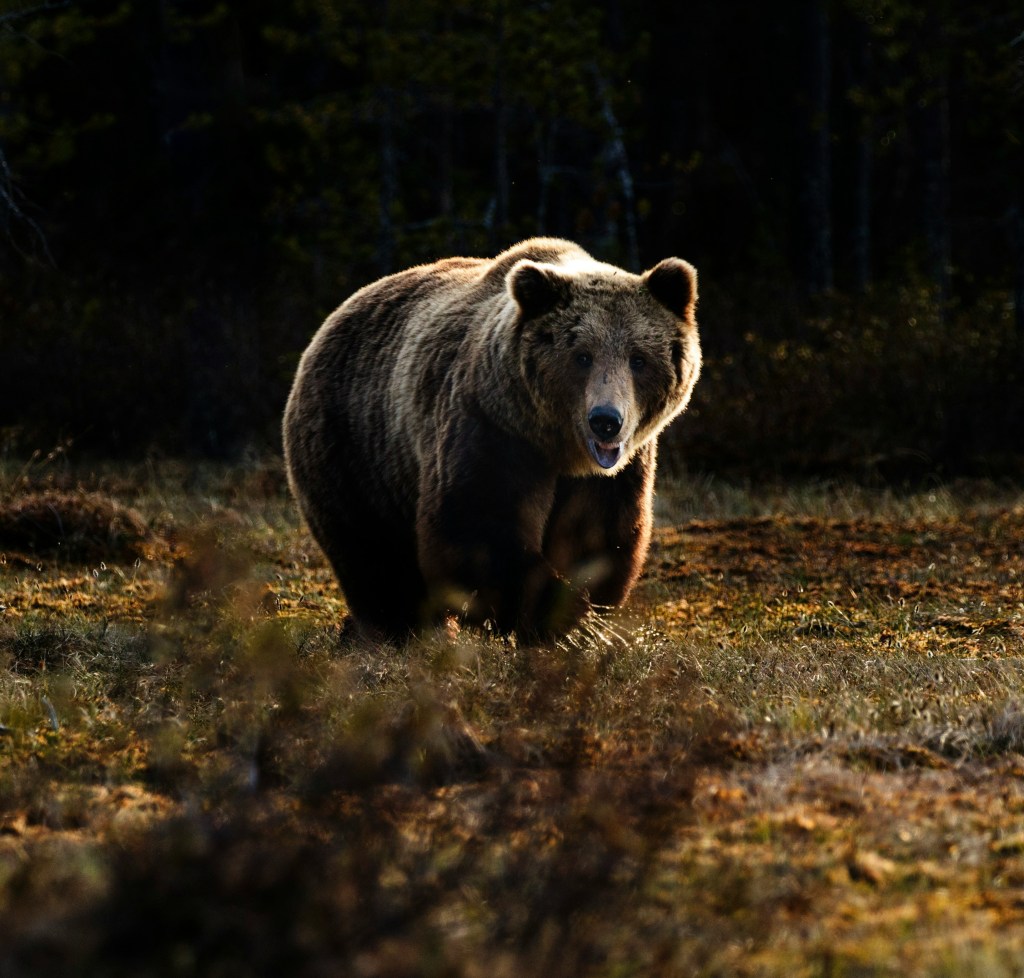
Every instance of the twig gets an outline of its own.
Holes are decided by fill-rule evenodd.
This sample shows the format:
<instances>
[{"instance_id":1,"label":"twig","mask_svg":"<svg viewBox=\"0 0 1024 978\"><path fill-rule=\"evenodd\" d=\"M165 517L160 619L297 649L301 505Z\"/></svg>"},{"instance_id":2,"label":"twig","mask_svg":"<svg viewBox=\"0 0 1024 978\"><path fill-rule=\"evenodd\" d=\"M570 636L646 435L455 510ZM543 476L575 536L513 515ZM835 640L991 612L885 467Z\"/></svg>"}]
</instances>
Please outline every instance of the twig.
<instances>
[{"instance_id":1,"label":"twig","mask_svg":"<svg viewBox=\"0 0 1024 978\"><path fill-rule=\"evenodd\" d=\"M51 726L54 732L59 732L60 728L60 722L55 707L47 696L43 695L41 701L48 711Z\"/></svg>"},{"instance_id":2,"label":"twig","mask_svg":"<svg viewBox=\"0 0 1024 978\"><path fill-rule=\"evenodd\" d=\"M54 265L54 260L44 233L39 224L25 212L20 202L24 199L16 187L9 165L0 146L0 212L6 210L12 218L26 226L31 234L35 238L47 261ZM46 2L0 15L0 28L10 28L16 21L28 19L34 16L66 8L71 5L71 0L61 0L54 2ZM15 241L12 232L8 229L6 235L11 244L23 257L27 257Z\"/></svg>"}]
</instances>

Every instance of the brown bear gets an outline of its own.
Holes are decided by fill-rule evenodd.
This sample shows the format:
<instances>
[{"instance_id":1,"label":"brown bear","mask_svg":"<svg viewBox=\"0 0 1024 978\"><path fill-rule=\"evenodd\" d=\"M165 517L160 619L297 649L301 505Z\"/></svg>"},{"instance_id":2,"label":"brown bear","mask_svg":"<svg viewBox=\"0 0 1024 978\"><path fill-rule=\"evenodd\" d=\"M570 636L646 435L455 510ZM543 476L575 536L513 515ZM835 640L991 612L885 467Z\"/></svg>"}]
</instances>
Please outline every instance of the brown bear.
<instances>
[{"instance_id":1,"label":"brown bear","mask_svg":"<svg viewBox=\"0 0 1024 978\"><path fill-rule=\"evenodd\" d=\"M700 350L695 320L696 272L689 263L670 257L640 276L598 261L570 241L537 237L523 242L492 259L451 258L390 275L358 291L327 318L301 359L284 417L284 449L290 484L309 528L332 564L356 622L375 637L401 639L450 615L531 641L558 636L573 628L591 607L623 603L640 574L650 541L657 435L685 409L700 370Z\"/></svg>"}]
</instances>

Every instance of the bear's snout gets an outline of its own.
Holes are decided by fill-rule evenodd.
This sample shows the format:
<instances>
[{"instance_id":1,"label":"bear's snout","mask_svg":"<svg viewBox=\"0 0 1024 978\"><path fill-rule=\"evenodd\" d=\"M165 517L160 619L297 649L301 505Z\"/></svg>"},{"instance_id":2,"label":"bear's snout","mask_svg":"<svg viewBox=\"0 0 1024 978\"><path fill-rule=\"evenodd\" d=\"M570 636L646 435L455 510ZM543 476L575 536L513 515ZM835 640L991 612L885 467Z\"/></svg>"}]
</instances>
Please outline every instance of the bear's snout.
<instances>
[{"instance_id":1,"label":"bear's snout","mask_svg":"<svg viewBox=\"0 0 1024 978\"><path fill-rule=\"evenodd\" d=\"M590 428L601 441L607 443L620 432L623 421L622 414L615 408L609 405L602 405L594 408L590 411L588 417Z\"/></svg>"},{"instance_id":2,"label":"bear's snout","mask_svg":"<svg viewBox=\"0 0 1024 978\"><path fill-rule=\"evenodd\" d=\"M621 412L612 405L607 404L594 407L588 413L588 421L590 429L596 437L587 439L587 446L591 455L603 471L613 469L623 458L626 446L620 441L616 441L621 432L624 420Z\"/></svg>"}]
</instances>

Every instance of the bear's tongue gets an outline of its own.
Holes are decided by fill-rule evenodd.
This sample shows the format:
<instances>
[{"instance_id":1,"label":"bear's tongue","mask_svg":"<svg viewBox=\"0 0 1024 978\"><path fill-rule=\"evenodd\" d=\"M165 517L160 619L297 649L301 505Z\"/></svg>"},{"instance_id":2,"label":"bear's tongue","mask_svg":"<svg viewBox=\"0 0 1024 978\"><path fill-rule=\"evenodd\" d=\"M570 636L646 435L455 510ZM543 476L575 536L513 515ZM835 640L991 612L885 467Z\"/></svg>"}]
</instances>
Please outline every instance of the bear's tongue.
<instances>
[{"instance_id":1,"label":"bear's tongue","mask_svg":"<svg viewBox=\"0 0 1024 978\"><path fill-rule=\"evenodd\" d=\"M604 444L592 439L588 443L592 455L601 467L606 469L611 468L620 460L623 452L623 443L613 444L615 445Z\"/></svg>"}]
</instances>

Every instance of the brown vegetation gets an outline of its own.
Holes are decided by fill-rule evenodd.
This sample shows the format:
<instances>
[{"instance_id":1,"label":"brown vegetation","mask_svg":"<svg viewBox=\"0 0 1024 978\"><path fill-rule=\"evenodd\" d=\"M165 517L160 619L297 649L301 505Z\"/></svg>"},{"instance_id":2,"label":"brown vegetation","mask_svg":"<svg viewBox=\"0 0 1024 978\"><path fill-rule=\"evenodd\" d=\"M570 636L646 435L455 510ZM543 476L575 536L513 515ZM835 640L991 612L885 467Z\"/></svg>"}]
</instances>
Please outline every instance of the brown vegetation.
<instances>
[{"instance_id":1,"label":"brown vegetation","mask_svg":"<svg viewBox=\"0 0 1024 978\"><path fill-rule=\"evenodd\" d=\"M456 628L401 649L338 643L342 600L286 500L260 475L167 469L155 476L82 479L90 487L119 485L148 524L174 528L178 553L123 566L99 554L81 564L60 555L0 564L0 973L7 975L351 974L356 975L1017 975L1024 946L1024 697L1020 696L1024 624L1024 500L1018 491L971 487L909 497L827 488L749 492L713 483L665 486L657 545L630 615L600 622L556 647L524 648Z\"/></svg>"},{"instance_id":2,"label":"brown vegetation","mask_svg":"<svg viewBox=\"0 0 1024 978\"><path fill-rule=\"evenodd\" d=\"M151 531L141 514L104 494L96 492L45 490L26 492L0 502L0 548L33 558L42 555L78 562L97 560L123 563L166 552L167 544Z\"/></svg>"}]
</instances>

